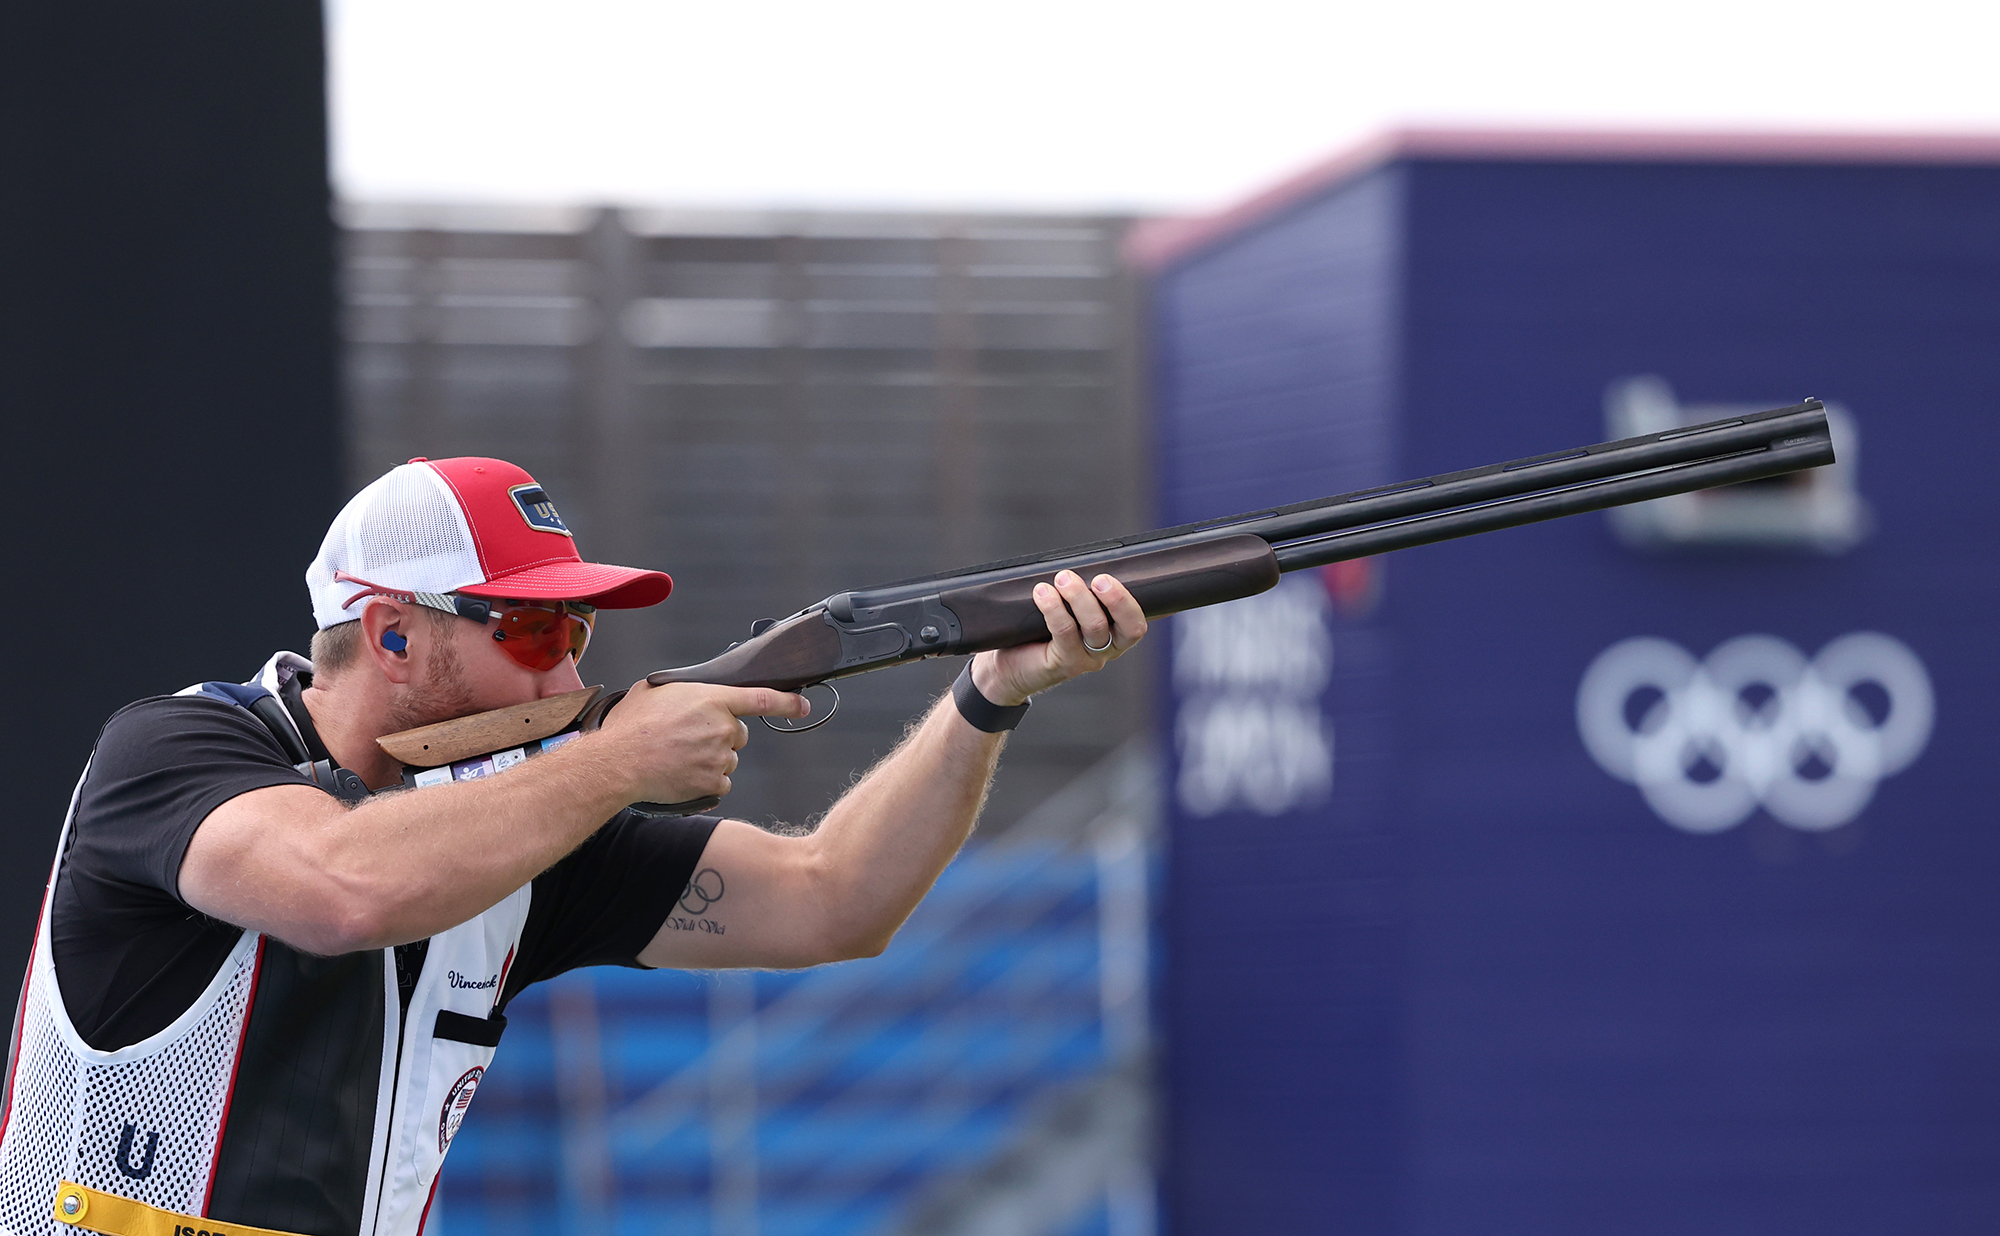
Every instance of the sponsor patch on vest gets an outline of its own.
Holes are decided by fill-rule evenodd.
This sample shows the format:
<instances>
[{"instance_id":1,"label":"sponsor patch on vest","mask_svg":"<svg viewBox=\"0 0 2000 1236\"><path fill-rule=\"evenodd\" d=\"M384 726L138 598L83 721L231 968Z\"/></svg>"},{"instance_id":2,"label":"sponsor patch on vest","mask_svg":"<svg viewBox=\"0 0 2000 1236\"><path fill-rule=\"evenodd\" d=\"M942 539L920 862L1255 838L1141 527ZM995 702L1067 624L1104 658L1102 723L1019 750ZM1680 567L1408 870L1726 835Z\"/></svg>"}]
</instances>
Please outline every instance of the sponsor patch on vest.
<instances>
[{"instance_id":1,"label":"sponsor patch on vest","mask_svg":"<svg viewBox=\"0 0 2000 1236\"><path fill-rule=\"evenodd\" d=\"M542 488L537 484L524 484L510 489L508 493L530 527L540 531L556 533L566 536L572 535Z\"/></svg>"},{"instance_id":2,"label":"sponsor patch on vest","mask_svg":"<svg viewBox=\"0 0 2000 1236\"><path fill-rule=\"evenodd\" d=\"M484 1072L484 1067L474 1067L462 1075L452 1086L448 1092L441 1111L438 1140L440 1154L446 1152L451 1141L461 1126L466 1112Z\"/></svg>"}]
</instances>

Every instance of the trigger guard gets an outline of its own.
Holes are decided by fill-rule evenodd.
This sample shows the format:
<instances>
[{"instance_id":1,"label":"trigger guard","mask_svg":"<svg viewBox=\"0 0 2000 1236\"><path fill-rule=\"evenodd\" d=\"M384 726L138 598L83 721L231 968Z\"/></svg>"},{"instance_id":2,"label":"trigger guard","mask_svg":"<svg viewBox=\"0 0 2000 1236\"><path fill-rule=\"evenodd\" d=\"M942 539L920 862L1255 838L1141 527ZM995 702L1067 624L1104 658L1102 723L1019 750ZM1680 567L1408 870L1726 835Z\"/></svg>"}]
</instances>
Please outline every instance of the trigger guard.
<instances>
[{"instance_id":1,"label":"trigger guard","mask_svg":"<svg viewBox=\"0 0 2000 1236\"><path fill-rule=\"evenodd\" d=\"M602 692L578 715L576 726L578 733L590 733L600 729L607 712L629 693L628 688L614 691Z\"/></svg>"},{"instance_id":2,"label":"trigger guard","mask_svg":"<svg viewBox=\"0 0 2000 1236\"><path fill-rule=\"evenodd\" d=\"M774 724L768 716L759 718L766 728L778 733L795 734L807 732L831 720L839 710L841 698L837 688L827 681L822 681L802 686L797 693L802 694L816 687L823 687L832 694L832 706L822 715L803 726L782 726Z\"/></svg>"}]
</instances>

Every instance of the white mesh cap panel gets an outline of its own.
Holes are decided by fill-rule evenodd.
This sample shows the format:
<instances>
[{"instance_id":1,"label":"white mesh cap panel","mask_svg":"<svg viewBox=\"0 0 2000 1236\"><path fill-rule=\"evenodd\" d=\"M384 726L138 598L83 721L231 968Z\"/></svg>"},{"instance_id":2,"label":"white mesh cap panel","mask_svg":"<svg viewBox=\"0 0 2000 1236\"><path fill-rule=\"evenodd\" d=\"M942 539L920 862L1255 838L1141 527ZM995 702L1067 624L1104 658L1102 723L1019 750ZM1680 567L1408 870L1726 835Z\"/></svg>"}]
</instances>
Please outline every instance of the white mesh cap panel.
<instances>
[{"instance_id":1,"label":"white mesh cap panel","mask_svg":"<svg viewBox=\"0 0 2000 1236\"><path fill-rule=\"evenodd\" d=\"M305 573L319 630L360 617L361 606L342 607L362 588L334 580L336 570L382 585L415 592L445 593L485 580L472 534L453 493L438 474L425 464L404 464L393 469L360 491L333 521L318 555Z\"/></svg>"}]
</instances>

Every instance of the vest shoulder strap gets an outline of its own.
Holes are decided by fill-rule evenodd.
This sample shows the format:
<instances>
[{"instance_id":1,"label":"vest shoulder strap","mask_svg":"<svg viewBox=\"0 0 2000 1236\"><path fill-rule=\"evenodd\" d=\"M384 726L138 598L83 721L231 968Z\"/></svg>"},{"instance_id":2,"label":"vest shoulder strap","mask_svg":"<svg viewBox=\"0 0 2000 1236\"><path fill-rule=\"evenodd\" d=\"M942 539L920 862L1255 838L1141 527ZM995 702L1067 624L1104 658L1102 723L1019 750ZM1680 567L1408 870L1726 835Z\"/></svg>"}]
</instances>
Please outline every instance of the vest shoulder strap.
<instances>
[{"instance_id":1,"label":"vest shoulder strap","mask_svg":"<svg viewBox=\"0 0 2000 1236\"><path fill-rule=\"evenodd\" d=\"M318 787L351 804L365 800L371 793L359 775L336 764L321 742L300 696L302 685L297 675L282 686L283 697L271 693L259 684L203 683L200 693L241 706L257 719L271 734L297 771L311 779Z\"/></svg>"}]
</instances>

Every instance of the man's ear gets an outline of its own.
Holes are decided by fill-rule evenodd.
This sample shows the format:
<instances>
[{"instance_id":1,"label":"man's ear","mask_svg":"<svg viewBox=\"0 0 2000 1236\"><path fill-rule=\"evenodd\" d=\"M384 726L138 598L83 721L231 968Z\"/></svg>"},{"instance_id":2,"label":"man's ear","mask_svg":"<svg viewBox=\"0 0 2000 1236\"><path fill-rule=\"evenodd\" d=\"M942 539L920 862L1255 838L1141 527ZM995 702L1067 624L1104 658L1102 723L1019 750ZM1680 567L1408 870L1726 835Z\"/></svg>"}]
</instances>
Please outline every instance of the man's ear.
<instances>
[{"instance_id":1,"label":"man's ear","mask_svg":"<svg viewBox=\"0 0 2000 1236\"><path fill-rule=\"evenodd\" d=\"M429 633L428 624L421 621L412 606L377 597L368 602L362 614L363 650L389 682L401 684L411 682L416 649L411 645L421 643Z\"/></svg>"}]
</instances>

